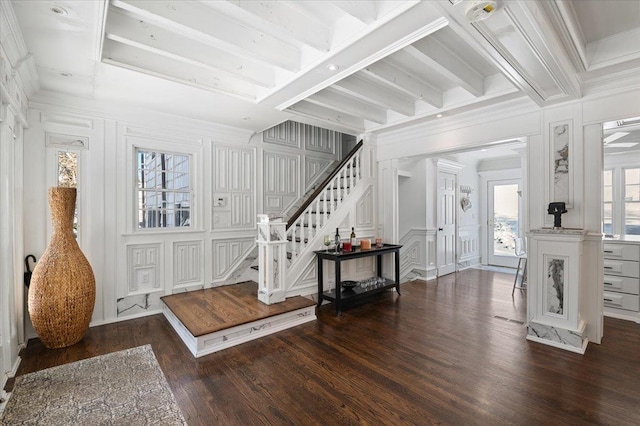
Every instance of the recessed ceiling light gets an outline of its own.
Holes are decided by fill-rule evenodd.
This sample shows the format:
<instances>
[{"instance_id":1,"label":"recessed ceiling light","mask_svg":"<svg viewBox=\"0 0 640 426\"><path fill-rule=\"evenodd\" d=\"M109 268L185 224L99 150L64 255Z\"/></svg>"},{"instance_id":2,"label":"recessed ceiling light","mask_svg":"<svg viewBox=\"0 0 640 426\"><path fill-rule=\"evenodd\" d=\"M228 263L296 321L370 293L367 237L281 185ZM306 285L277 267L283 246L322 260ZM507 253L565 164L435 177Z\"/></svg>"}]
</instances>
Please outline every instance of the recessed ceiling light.
<instances>
[{"instance_id":1,"label":"recessed ceiling light","mask_svg":"<svg viewBox=\"0 0 640 426\"><path fill-rule=\"evenodd\" d=\"M338 70L340 67L336 64L330 64L325 67L328 69L328 70L333 72Z\"/></svg>"},{"instance_id":2,"label":"recessed ceiling light","mask_svg":"<svg viewBox=\"0 0 640 426\"><path fill-rule=\"evenodd\" d=\"M439 113L441 114L437 114L436 117L438 118L442 118L443 116L443 114Z\"/></svg>"},{"instance_id":3,"label":"recessed ceiling light","mask_svg":"<svg viewBox=\"0 0 640 426\"><path fill-rule=\"evenodd\" d=\"M50 8L50 11L58 15L64 16L68 15L68 11L65 9L59 6L54 6Z\"/></svg>"},{"instance_id":4,"label":"recessed ceiling light","mask_svg":"<svg viewBox=\"0 0 640 426\"><path fill-rule=\"evenodd\" d=\"M608 144L629 134L629 132L616 132L604 138L604 143L607 144Z\"/></svg>"},{"instance_id":5,"label":"recessed ceiling light","mask_svg":"<svg viewBox=\"0 0 640 426\"><path fill-rule=\"evenodd\" d=\"M485 152L489 151L485 148L484 148L479 151L483 152Z\"/></svg>"},{"instance_id":6,"label":"recessed ceiling light","mask_svg":"<svg viewBox=\"0 0 640 426\"><path fill-rule=\"evenodd\" d=\"M61 72L60 75L64 77L71 77L72 75L71 73L65 72Z\"/></svg>"}]
</instances>

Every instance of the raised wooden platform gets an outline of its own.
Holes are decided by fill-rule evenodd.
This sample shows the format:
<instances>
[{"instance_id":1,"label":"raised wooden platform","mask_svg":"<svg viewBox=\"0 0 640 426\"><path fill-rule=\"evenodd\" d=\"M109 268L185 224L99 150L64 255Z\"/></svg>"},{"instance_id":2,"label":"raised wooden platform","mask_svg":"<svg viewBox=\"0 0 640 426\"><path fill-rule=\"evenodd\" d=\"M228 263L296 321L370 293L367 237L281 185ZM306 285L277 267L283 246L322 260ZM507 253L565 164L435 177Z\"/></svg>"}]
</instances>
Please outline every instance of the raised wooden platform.
<instances>
[{"instance_id":1,"label":"raised wooden platform","mask_svg":"<svg viewBox=\"0 0 640 426\"><path fill-rule=\"evenodd\" d=\"M300 296L292 297L281 303L270 305L264 304L257 299L257 283L250 281L237 284L165 296L161 298L164 303L163 310L165 316L180 337L195 357L199 357L311 321L316 319L314 301Z\"/></svg>"}]
</instances>

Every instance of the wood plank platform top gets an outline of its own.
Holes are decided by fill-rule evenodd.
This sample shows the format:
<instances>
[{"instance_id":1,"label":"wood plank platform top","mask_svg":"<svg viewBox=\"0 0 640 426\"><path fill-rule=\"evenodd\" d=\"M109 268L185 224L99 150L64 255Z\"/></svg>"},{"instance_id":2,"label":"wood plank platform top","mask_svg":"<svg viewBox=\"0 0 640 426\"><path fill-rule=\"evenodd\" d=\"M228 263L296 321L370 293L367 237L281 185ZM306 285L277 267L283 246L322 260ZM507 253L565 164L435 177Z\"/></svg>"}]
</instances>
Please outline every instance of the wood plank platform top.
<instances>
[{"instance_id":1,"label":"wood plank platform top","mask_svg":"<svg viewBox=\"0 0 640 426\"><path fill-rule=\"evenodd\" d=\"M165 296L161 298L166 305L183 324L195 338L200 336L247 323L315 305L315 301L299 296L292 297L283 302L271 305L266 305L257 299L258 284L252 281L242 283L177 294Z\"/></svg>"}]
</instances>

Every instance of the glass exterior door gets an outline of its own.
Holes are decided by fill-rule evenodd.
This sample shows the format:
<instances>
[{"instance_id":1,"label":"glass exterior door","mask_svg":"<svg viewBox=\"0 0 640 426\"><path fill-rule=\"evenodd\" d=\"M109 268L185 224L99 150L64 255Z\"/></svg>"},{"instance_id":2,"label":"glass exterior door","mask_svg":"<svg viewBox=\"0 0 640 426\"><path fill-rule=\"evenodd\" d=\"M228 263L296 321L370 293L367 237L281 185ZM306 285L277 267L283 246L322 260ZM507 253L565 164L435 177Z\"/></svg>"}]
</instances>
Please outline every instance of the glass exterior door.
<instances>
[{"instance_id":1,"label":"glass exterior door","mask_svg":"<svg viewBox=\"0 0 640 426\"><path fill-rule=\"evenodd\" d=\"M515 241L520 235L520 198L519 194L520 180L498 180L488 182L488 234L489 250L488 263L492 265L511 267L516 267L517 263L517 258L515 254Z\"/></svg>"}]
</instances>

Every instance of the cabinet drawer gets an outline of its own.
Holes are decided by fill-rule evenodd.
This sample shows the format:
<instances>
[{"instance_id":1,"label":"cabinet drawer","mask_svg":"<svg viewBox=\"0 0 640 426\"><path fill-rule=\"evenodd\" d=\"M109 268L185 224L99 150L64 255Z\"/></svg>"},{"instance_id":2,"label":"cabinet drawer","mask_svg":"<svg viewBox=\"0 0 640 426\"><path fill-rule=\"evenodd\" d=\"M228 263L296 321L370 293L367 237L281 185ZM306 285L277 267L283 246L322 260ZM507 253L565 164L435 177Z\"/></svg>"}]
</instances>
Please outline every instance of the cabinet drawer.
<instances>
[{"instance_id":1,"label":"cabinet drawer","mask_svg":"<svg viewBox=\"0 0 640 426\"><path fill-rule=\"evenodd\" d=\"M604 273L607 275L617 275L636 278L640 277L640 263L638 262L619 260L604 259Z\"/></svg>"},{"instance_id":2,"label":"cabinet drawer","mask_svg":"<svg viewBox=\"0 0 640 426\"><path fill-rule=\"evenodd\" d=\"M632 295L620 293L614 293L605 291L603 298L604 306L612 307L622 309L633 311L638 311L640 307L640 299L638 295Z\"/></svg>"},{"instance_id":3,"label":"cabinet drawer","mask_svg":"<svg viewBox=\"0 0 640 426\"><path fill-rule=\"evenodd\" d=\"M604 290L634 294L640 294L640 279L636 278L624 277L605 275L604 278Z\"/></svg>"},{"instance_id":4,"label":"cabinet drawer","mask_svg":"<svg viewBox=\"0 0 640 426\"><path fill-rule=\"evenodd\" d=\"M640 261L640 245L621 244L609 243L603 243L604 259L615 259L636 261Z\"/></svg>"}]
</instances>

